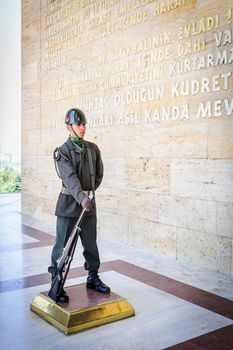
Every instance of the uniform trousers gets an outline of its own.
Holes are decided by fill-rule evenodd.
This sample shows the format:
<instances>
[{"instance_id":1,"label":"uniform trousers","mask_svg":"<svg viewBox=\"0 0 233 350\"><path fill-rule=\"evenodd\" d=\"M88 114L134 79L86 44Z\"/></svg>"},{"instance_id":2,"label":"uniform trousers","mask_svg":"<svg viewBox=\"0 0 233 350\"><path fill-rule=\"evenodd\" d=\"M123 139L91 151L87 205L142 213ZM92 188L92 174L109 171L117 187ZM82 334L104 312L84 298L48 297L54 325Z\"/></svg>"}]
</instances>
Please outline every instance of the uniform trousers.
<instances>
[{"instance_id":1,"label":"uniform trousers","mask_svg":"<svg viewBox=\"0 0 233 350\"><path fill-rule=\"evenodd\" d=\"M100 265L100 261L97 243L96 220L97 222L96 215L86 215L83 219L81 226L81 231L79 235L80 237L83 248L83 255L85 259L84 268L89 271L98 271ZM58 216L56 226L56 241L52 251L51 260L51 266L47 269L53 275L56 273L57 261L62 254L63 249L67 242L78 218L70 217L62 217Z\"/></svg>"}]
</instances>

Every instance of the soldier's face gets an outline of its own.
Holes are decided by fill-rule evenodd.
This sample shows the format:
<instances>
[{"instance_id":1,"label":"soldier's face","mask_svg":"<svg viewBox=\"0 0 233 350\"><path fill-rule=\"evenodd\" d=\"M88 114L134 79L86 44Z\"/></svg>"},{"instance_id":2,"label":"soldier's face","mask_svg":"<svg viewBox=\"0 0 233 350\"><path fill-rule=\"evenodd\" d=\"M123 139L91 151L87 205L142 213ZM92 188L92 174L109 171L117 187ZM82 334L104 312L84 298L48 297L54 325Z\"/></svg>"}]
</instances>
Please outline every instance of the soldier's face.
<instances>
[{"instance_id":1,"label":"soldier's face","mask_svg":"<svg viewBox=\"0 0 233 350\"><path fill-rule=\"evenodd\" d=\"M86 130L86 125L84 124L73 124L72 126L75 132L74 133L70 125L67 125L67 129L69 130L71 136L75 138L76 136L75 133L77 134L80 138L84 138Z\"/></svg>"}]
</instances>

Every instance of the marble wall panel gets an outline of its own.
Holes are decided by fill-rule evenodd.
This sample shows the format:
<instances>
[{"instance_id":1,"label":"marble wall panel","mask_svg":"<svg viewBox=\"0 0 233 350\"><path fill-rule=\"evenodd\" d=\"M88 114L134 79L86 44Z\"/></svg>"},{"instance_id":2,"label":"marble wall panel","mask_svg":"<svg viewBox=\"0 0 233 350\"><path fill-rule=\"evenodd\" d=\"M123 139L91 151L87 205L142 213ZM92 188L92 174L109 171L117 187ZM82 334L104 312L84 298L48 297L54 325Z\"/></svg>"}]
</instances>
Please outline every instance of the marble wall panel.
<instances>
[{"instance_id":1,"label":"marble wall panel","mask_svg":"<svg viewBox=\"0 0 233 350\"><path fill-rule=\"evenodd\" d=\"M146 124L142 127L141 125L134 125L131 127L119 127L111 132L111 140L120 138L124 140L124 142L110 142L110 154L113 156L118 157L123 154L129 157L143 157L166 158L202 158L206 158L207 154L207 140L206 135L208 131L208 120L203 120L199 123L193 122L181 123L173 123L159 124L150 123Z\"/></svg>"},{"instance_id":2,"label":"marble wall panel","mask_svg":"<svg viewBox=\"0 0 233 350\"><path fill-rule=\"evenodd\" d=\"M34 156L38 156L40 153L40 129L36 129L32 130L28 129L24 129L22 133L22 147L23 157L29 157L30 155ZM29 143L30 141L30 145Z\"/></svg>"},{"instance_id":3,"label":"marble wall panel","mask_svg":"<svg viewBox=\"0 0 233 350\"><path fill-rule=\"evenodd\" d=\"M162 194L168 194L170 190L170 160L165 158L160 159L158 158L141 157L139 158L130 158L126 159L125 171L124 176L127 187L133 189L149 190L151 192Z\"/></svg>"},{"instance_id":4,"label":"marble wall panel","mask_svg":"<svg viewBox=\"0 0 233 350\"><path fill-rule=\"evenodd\" d=\"M23 33L22 42L22 46L29 46L34 43L39 41L40 43L40 39L41 27L40 18L35 20L29 24L24 24L22 27Z\"/></svg>"},{"instance_id":5,"label":"marble wall panel","mask_svg":"<svg viewBox=\"0 0 233 350\"><path fill-rule=\"evenodd\" d=\"M22 88L22 121L23 125L28 123L29 122L30 122L30 119L40 120L40 85L38 81L37 83ZM24 110L26 114L24 120ZM31 116L28 115L31 113ZM29 117L29 120L27 118Z\"/></svg>"},{"instance_id":6,"label":"marble wall panel","mask_svg":"<svg viewBox=\"0 0 233 350\"><path fill-rule=\"evenodd\" d=\"M136 247L147 250L149 252L154 252L176 259L176 230L174 227L166 225L143 219L135 218L130 218L129 223L129 243Z\"/></svg>"},{"instance_id":7,"label":"marble wall panel","mask_svg":"<svg viewBox=\"0 0 233 350\"><path fill-rule=\"evenodd\" d=\"M108 187L102 186L96 191L98 206L99 207L106 212L112 213L116 213L120 216L122 215L126 215L130 217L134 217L147 219L153 221L158 221L159 213L159 197L157 194L146 192L146 193L139 191L121 190Z\"/></svg>"},{"instance_id":8,"label":"marble wall panel","mask_svg":"<svg viewBox=\"0 0 233 350\"><path fill-rule=\"evenodd\" d=\"M126 187L125 174L126 162L124 158L104 158L103 156L104 164L104 176L102 185L104 186L121 189Z\"/></svg>"},{"instance_id":9,"label":"marble wall panel","mask_svg":"<svg viewBox=\"0 0 233 350\"><path fill-rule=\"evenodd\" d=\"M54 214L55 212L56 202L56 198L53 194L53 196L43 199L43 216L45 221L47 220L51 220L51 217L54 219L51 221L55 222L56 220L56 218ZM55 224L54 226L54 232L55 230Z\"/></svg>"},{"instance_id":10,"label":"marble wall panel","mask_svg":"<svg viewBox=\"0 0 233 350\"><path fill-rule=\"evenodd\" d=\"M98 221L97 223L98 231L101 237L107 240L127 244L128 242L128 220L127 216L120 216L116 213L117 214L106 213L108 212L103 212L101 208L99 208L98 213Z\"/></svg>"},{"instance_id":11,"label":"marble wall panel","mask_svg":"<svg viewBox=\"0 0 233 350\"><path fill-rule=\"evenodd\" d=\"M22 10L21 12L23 20L23 24L24 26L29 25L29 23L33 22L36 20L40 20L40 5L41 1L37 1L25 0L23 1L22 2Z\"/></svg>"},{"instance_id":12,"label":"marble wall panel","mask_svg":"<svg viewBox=\"0 0 233 350\"><path fill-rule=\"evenodd\" d=\"M203 121L198 124L192 122L185 124L181 123L175 124L174 123L169 127L162 127L154 131L154 138L150 137L154 140L151 147L153 157L185 158L189 159L206 158L207 150L207 143L206 134L208 127L207 121ZM150 132L148 132L148 136L150 136Z\"/></svg>"},{"instance_id":13,"label":"marble wall panel","mask_svg":"<svg viewBox=\"0 0 233 350\"><path fill-rule=\"evenodd\" d=\"M50 199L44 198L40 198L38 201L38 197L29 194L25 194L22 198L21 207L22 211L27 213L27 214L32 216L37 217L43 218L50 221L55 222L54 209L55 211L55 203L54 199L48 200Z\"/></svg>"},{"instance_id":14,"label":"marble wall panel","mask_svg":"<svg viewBox=\"0 0 233 350\"><path fill-rule=\"evenodd\" d=\"M24 157L29 157L33 155L36 156L38 155L38 143L34 141L29 147L29 143L28 145L29 137L31 140L33 139L32 134L32 132L36 132L34 133L37 134L37 139L39 138L38 133L39 135L39 129L32 129L28 128L23 130L22 133L21 146L23 155L22 159Z\"/></svg>"},{"instance_id":15,"label":"marble wall panel","mask_svg":"<svg viewBox=\"0 0 233 350\"><path fill-rule=\"evenodd\" d=\"M50 158L53 159L53 153L55 149L55 148L60 146L67 140L68 136L68 135L65 130L64 132L58 131L51 131L48 129L41 129L41 142L39 148L39 152L40 156L52 157Z\"/></svg>"},{"instance_id":16,"label":"marble wall panel","mask_svg":"<svg viewBox=\"0 0 233 350\"><path fill-rule=\"evenodd\" d=\"M179 229L177 232L177 259L186 263L206 268L213 271L217 271L221 273L229 275L231 272L231 270L232 239L230 238L218 235L209 235L205 233L197 232L185 229Z\"/></svg>"},{"instance_id":17,"label":"marble wall panel","mask_svg":"<svg viewBox=\"0 0 233 350\"><path fill-rule=\"evenodd\" d=\"M39 129L40 127L40 120L38 117L40 114L40 107L39 105L35 103L32 107L26 110L25 108L23 111L22 133L24 136L24 131L29 130Z\"/></svg>"},{"instance_id":18,"label":"marble wall panel","mask_svg":"<svg viewBox=\"0 0 233 350\"><path fill-rule=\"evenodd\" d=\"M159 222L161 223L170 225L176 227L181 227L186 228L191 230L203 232L211 234L216 234L216 202L211 201L201 200L187 198L159 195Z\"/></svg>"},{"instance_id":19,"label":"marble wall panel","mask_svg":"<svg viewBox=\"0 0 233 350\"><path fill-rule=\"evenodd\" d=\"M48 129L43 128L42 130L41 128L41 143L45 145L46 144L48 144L52 146L53 148L54 149L59 146L60 146L67 140L68 136L68 135L65 130L61 132L62 131L56 131L52 132Z\"/></svg>"},{"instance_id":20,"label":"marble wall panel","mask_svg":"<svg viewBox=\"0 0 233 350\"><path fill-rule=\"evenodd\" d=\"M122 204L124 204L125 210L123 211L126 211L130 217L146 219L152 221L158 222L159 220L159 195L154 193L147 192L141 191L127 191L126 196L126 202Z\"/></svg>"},{"instance_id":21,"label":"marble wall panel","mask_svg":"<svg viewBox=\"0 0 233 350\"><path fill-rule=\"evenodd\" d=\"M21 55L21 59L22 65L26 65L31 63L32 62L38 62L40 59L40 42L39 40L32 43L23 44L23 49Z\"/></svg>"},{"instance_id":22,"label":"marble wall panel","mask_svg":"<svg viewBox=\"0 0 233 350\"><path fill-rule=\"evenodd\" d=\"M38 62L34 62L32 63L26 64L22 66L22 87L32 84L36 83L38 81L39 75L39 66Z\"/></svg>"},{"instance_id":23,"label":"marble wall panel","mask_svg":"<svg viewBox=\"0 0 233 350\"><path fill-rule=\"evenodd\" d=\"M28 181L33 177L35 176L36 178L37 166L38 163L36 155L32 156L31 153L27 155L24 151L24 157L22 157L21 161L21 165L24 170L24 173L22 177L21 190L22 188L22 199L23 201L25 197L31 193L31 186L28 185Z\"/></svg>"},{"instance_id":24,"label":"marble wall panel","mask_svg":"<svg viewBox=\"0 0 233 350\"><path fill-rule=\"evenodd\" d=\"M217 233L223 236L229 237L233 238L233 203L231 203L217 202Z\"/></svg>"},{"instance_id":25,"label":"marble wall panel","mask_svg":"<svg viewBox=\"0 0 233 350\"><path fill-rule=\"evenodd\" d=\"M35 156L24 157L22 160L22 165L24 169L24 175L22 179L22 185L23 197L25 193L30 194L34 196L38 196L41 198L47 198L49 199L57 197L61 187L61 181L57 176L54 168L53 159L50 160L51 164L50 170L45 170L44 166L46 163L47 159L43 159L41 157L34 155Z\"/></svg>"},{"instance_id":26,"label":"marble wall panel","mask_svg":"<svg viewBox=\"0 0 233 350\"><path fill-rule=\"evenodd\" d=\"M104 211L106 213L116 214L120 215L123 214L126 208L127 198L127 191L123 190L121 190L118 188L102 186L102 185L97 189L96 193L97 203L97 207Z\"/></svg>"},{"instance_id":27,"label":"marble wall panel","mask_svg":"<svg viewBox=\"0 0 233 350\"><path fill-rule=\"evenodd\" d=\"M22 166L23 166L25 170L29 169L33 169L31 170L36 171L38 168L38 160L37 156L33 155L35 154L31 154L28 156L23 156L21 162L22 162Z\"/></svg>"},{"instance_id":28,"label":"marble wall panel","mask_svg":"<svg viewBox=\"0 0 233 350\"><path fill-rule=\"evenodd\" d=\"M222 3L217 0L211 1L213 0L197 0L196 7L197 5L197 9L201 10L206 9L204 10L208 12L212 9L222 10L221 9L221 7ZM227 8L227 6L231 6L232 4L231 0L226 0L225 2L224 0L224 4Z\"/></svg>"},{"instance_id":29,"label":"marble wall panel","mask_svg":"<svg viewBox=\"0 0 233 350\"><path fill-rule=\"evenodd\" d=\"M38 200L38 198L33 196L25 191L24 192L21 202L21 208L22 212L27 214L28 215L34 216L37 210L38 215L39 214L41 214L37 217L42 217L43 209L41 204L41 200Z\"/></svg>"},{"instance_id":30,"label":"marble wall panel","mask_svg":"<svg viewBox=\"0 0 233 350\"><path fill-rule=\"evenodd\" d=\"M214 118L209 120L208 125L208 159L233 159L233 136L232 138L233 121L230 119L218 119Z\"/></svg>"},{"instance_id":31,"label":"marble wall panel","mask_svg":"<svg viewBox=\"0 0 233 350\"><path fill-rule=\"evenodd\" d=\"M68 134L66 130L66 128L64 124L64 120L65 110L63 111L62 116L60 116L61 113L59 106L56 106L56 108L49 108L49 106L45 106L48 108L44 109L44 106L41 106L41 114L42 118L41 123L41 128L42 128L44 132L52 130L53 131L59 131L60 133L60 138L65 138ZM53 126L50 121L56 121L56 124ZM42 91L41 96L43 93L43 85L41 88Z\"/></svg>"},{"instance_id":32,"label":"marble wall panel","mask_svg":"<svg viewBox=\"0 0 233 350\"><path fill-rule=\"evenodd\" d=\"M23 181L23 185L22 187L24 192L30 194L34 197L37 198L35 197L43 198L46 194L47 185L47 181L42 176L38 176L36 171L31 170L33 169L27 169L29 170L25 170L25 172L27 176L27 182Z\"/></svg>"},{"instance_id":33,"label":"marble wall panel","mask_svg":"<svg viewBox=\"0 0 233 350\"><path fill-rule=\"evenodd\" d=\"M56 173L55 168L53 156L52 154L48 156L38 156L38 174L41 174L48 177L53 178L53 180L59 179Z\"/></svg>"},{"instance_id":34,"label":"marble wall panel","mask_svg":"<svg viewBox=\"0 0 233 350\"><path fill-rule=\"evenodd\" d=\"M21 60L23 66L26 64L31 64L35 62L40 60L41 36L40 10L40 3L35 1L22 1L22 24L21 29L22 39L21 43L22 47Z\"/></svg>"},{"instance_id":35,"label":"marble wall panel","mask_svg":"<svg viewBox=\"0 0 233 350\"><path fill-rule=\"evenodd\" d=\"M27 133L28 137L28 141L29 145L36 144L40 144L41 137L41 133L40 129L36 129L34 130L28 130Z\"/></svg>"},{"instance_id":36,"label":"marble wall panel","mask_svg":"<svg viewBox=\"0 0 233 350\"><path fill-rule=\"evenodd\" d=\"M131 127L124 127L120 126L110 131L110 139L113 140L115 139L120 141L118 142L109 142L109 149L108 156L114 157L118 158L123 156L132 158L133 157L152 157L152 149L150 144L145 136L149 136L148 131L149 128L147 126L141 127L141 125L134 125Z\"/></svg>"},{"instance_id":37,"label":"marble wall panel","mask_svg":"<svg viewBox=\"0 0 233 350\"><path fill-rule=\"evenodd\" d=\"M104 128L97 131L99 132L97 132L94 130L87 124L86 135L86 140L88 140L97 144L101 152L101 154L104 160L104 164L105 163L105 159L109 158L111 154L111 159L114 155L116 158L116 154L111 153L110 148L113 142L113 140L111 137L109 128ZM123 155L121 154L118 156L120 157Z\"/></svg>"},{"instance_id":38,"label":"marble wall panel","mask_svg":"<svg viewBox=\"0 0 233 350\"><path fill-rule=\"evenodd\" d=\"M171 194L177 196L201 199L214 201L233 202L233 160L208 160L210 159L202 160L179 160L173 159L171 162Z\"/></svg>"}]
</instances>

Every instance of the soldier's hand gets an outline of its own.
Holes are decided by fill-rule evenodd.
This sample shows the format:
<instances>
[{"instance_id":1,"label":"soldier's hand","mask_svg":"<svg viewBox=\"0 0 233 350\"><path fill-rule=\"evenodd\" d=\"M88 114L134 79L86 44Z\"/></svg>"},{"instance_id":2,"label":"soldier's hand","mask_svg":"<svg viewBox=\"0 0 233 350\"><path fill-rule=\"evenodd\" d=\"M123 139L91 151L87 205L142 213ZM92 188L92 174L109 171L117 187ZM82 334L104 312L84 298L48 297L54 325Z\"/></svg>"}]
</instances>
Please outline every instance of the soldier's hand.
<instances>
[{"instance_id":1,"label":"soldier's hand","mask_svg":"<svg viewBox=\"0 0 233 350\"><path fill-rule=\"evenodd\" d=\"M89 197L86 196L82 201L81 206L82 204L82 207L88 211L91 211L89 210L93 209L93 204L91 200L90 201Z\"/></svg>"}]
</instances>

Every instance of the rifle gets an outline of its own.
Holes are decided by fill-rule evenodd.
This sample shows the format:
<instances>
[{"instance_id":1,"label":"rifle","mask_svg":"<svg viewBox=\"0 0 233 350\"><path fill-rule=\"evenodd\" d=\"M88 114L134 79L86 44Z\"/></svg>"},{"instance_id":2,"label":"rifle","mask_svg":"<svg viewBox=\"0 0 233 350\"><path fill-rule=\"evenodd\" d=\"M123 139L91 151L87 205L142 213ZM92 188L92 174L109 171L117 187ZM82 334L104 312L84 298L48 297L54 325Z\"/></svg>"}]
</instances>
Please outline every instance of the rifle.
<instances>
[{"instance_id":1,"label":"rifle","mask_svg":"<svg viewBox=\"0 0 233 350\"><path fill-rule=\"evenodd\" d=\"M55 277L53 279L51 287L49 291L48 296L55 301L58 301L67 277L73 257L76 246L78 239L79 234L81 231L81 223L85 214L87 210L84 207L78 219L75 224L70 236L63 250L61 257L58 259L57 263L57 269ZM94 196L90 194L89 199L93 200Z\"/></svg>"}]
</instances>

